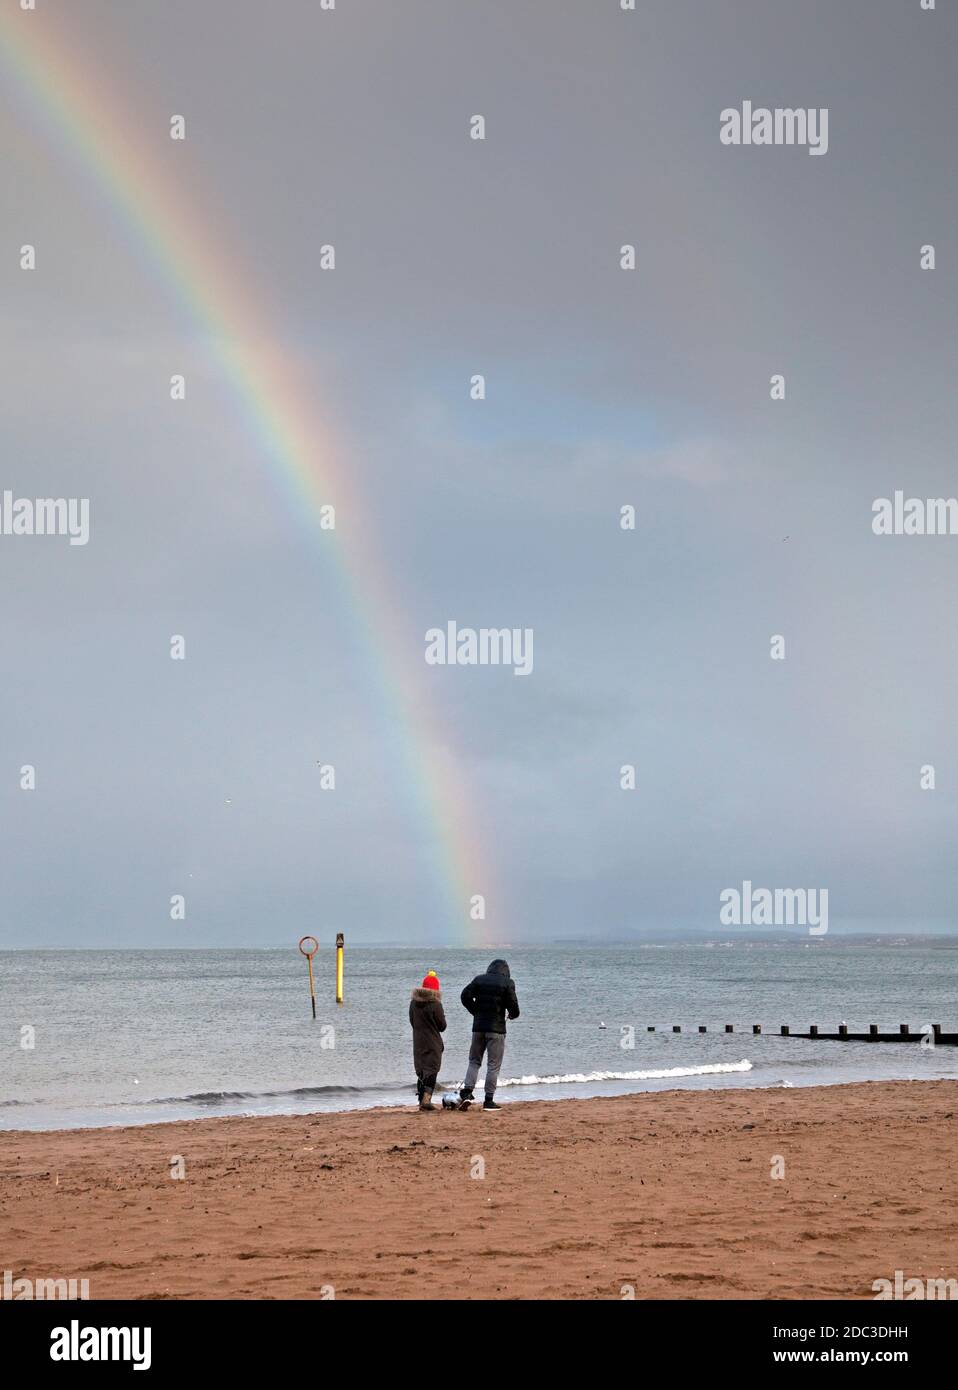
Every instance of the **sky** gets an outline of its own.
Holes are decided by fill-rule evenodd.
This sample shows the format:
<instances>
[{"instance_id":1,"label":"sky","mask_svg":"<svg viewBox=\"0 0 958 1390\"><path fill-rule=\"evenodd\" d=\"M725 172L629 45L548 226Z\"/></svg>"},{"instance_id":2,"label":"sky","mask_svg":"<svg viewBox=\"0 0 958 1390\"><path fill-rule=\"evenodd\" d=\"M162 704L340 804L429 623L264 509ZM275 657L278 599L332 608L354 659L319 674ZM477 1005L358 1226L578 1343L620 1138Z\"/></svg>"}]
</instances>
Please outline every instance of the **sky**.
<instances>
[{"instance_id":1,"label":"sky","mask_svg":"<svg viewBox=\"0 0 958 1390\"><path fill-rule=\"evenodd\" d=\"M59 53L104 102L123 138L190 210L176 244L157 255L94 161L75 155L66 124L50 121L21 83L17 54L0 56L2 493L90 499L90 540L0 534L0 815L3 833L0 947L285 945L307 931L352 942L492 944L718 927L721 891L743 884L828 890L831 929L950 930L956 926L956 536L875 536L875 498L955 496L955 9L922 12L918 0L660 0L624 12L615 0L339 0L325 13L315 0L40 0L33 14L3 0L5 32ZM247 344L310 404L321 497L337 507L335 538L291 490L223 368L229 348L184 304L169 273L197 237L257 306ZM743 104L829 110L829 149L722 145L720 113ZM458 626L533 629L535 669L426 664L426 631ZM186 400L170 401L171 374L185 374ZM36 270L21 270L22 245L37 247ZM335 246L335 270L319 270L321 246ZM173 114L186 119L186 140L169 139ZM185 637L185 660L170 660L172 635ZM635 246L635 270L620 268L621 246Z\"/></svg>"}]
</instances>

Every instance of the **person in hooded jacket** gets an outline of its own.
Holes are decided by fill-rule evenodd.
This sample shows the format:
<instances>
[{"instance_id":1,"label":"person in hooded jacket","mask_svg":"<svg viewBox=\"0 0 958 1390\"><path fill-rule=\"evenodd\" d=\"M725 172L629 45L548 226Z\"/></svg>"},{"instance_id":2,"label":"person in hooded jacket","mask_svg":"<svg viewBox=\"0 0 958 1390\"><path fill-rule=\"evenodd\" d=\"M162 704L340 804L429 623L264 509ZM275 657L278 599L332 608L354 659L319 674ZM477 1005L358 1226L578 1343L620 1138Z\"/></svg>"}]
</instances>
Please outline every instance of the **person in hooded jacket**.
<instances>
[{"instance_id":1,"label":"person in hooded jacket","mask_svg":"<svg viewBox=\"0 0 958 1390\"><path fill-rule=\"evenodd\" d=\"M441 999L440 983L435 972L430 970L423 980L422 986L413 989L409 1009L409 1018L413 1033L413 1057L417 1078L417 1090L420 1111L433 1111L437 1108L432 1103L432 1096L435 1089L444 1048L442 1035L447 1026Z\"/></svg>"},{"instance_id":2,"label":"person in hooded jacket","mask_svg":"<svg viewBox=\"0 0 958 1390\"><path fill-rule=\"evenodd\" d=\"M485 1055L486 1065L484 1110L501 1110L494 1097L504 1053L506 1030L506 1018L513 1020L519 1017L516 989L506 961L498 959L491 962L486 972L475 977L461 992L461 1002L473 1017L473 1027L467 1071L459 1099L463 1105L471 1104L480 1066Z\"/></svg>"}]
</instances>

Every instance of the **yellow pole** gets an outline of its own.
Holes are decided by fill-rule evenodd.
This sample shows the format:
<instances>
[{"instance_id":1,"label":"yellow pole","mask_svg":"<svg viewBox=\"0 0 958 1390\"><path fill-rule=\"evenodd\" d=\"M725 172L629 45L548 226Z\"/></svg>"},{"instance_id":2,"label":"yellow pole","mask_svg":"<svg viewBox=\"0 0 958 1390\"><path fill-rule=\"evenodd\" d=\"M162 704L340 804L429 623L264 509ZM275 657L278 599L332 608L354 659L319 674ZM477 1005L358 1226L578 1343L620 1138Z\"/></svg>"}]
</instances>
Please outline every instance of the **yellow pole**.
<instances>
[{"instance_id":1,"label":"yellow pole","mask_svg":"<svg viewBox=\"0 0 958 1390\"><path fill-rule=\"evenodd\" d=\"M344 939L343 933L338 933L336 939L336 1000L337 1004L343 1004L343 961Z\"/></svg>"},{"instance_id":2,"label":"yellow pole","mask_svg":"<svg viewBox=\"0 0 958 1390\"><path fill-rule=\"evenodd\" d=\"M299 940L299 950L308 960L309 984L313 1019L316 1020L316 1011L315 990L312 963L312 958L318 948L318 942L314 937L307 935ZM310 948L306 943L312 943Z\"/></svg>"}]
</instances>

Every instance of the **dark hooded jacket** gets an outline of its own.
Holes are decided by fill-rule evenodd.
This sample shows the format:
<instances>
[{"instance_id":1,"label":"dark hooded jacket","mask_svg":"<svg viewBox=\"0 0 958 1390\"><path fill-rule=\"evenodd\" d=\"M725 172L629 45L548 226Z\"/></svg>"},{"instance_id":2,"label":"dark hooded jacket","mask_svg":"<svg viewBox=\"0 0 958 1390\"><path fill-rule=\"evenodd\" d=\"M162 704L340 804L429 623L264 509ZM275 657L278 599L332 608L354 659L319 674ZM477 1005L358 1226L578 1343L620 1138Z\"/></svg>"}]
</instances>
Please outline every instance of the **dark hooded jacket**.
<instances>
[{"instance_id":1,"label":"dark hooded jacket","mask_svg":"<svg viewBox=\"0 0 958 1390\"><path fill-rule=\"evenodd\" d=\"M440 1068L444 1047L441 1035L446 1029L446 1021L439 991L418 987L413 990L409 1010L409 1018L413 1033L413 1051L415 1072L421 1076L435 1076Z\"/></svg>"},{"instance_id":2,"label":"dark hooded jacket","mask_svg":"<svg viewBox=\"0 0 958 1390\"><path fill-rule=\"evenodd\" d=\"M506 1033L506 1016L512 1021L520 1016L515 987L506 960L492 960L485 973L477 976L462 991L461 1002L473 1017L473 1032Z\"/></svg>"}]
</instances>

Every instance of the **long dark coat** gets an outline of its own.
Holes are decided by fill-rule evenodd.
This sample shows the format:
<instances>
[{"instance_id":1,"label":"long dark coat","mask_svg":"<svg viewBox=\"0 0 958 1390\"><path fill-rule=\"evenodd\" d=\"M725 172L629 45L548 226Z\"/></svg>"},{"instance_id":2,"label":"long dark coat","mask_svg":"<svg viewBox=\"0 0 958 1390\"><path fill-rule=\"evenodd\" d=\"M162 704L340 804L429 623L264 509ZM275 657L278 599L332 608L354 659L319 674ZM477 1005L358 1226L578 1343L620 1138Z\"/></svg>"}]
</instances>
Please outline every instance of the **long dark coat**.
<instances>
[{"instance_id":1,"label":"long dark coat","mask_svg":"<svg viewBox=\"0 0 958 1390\"><path fill-rule=\"evenodd\" d=\"M409 1010L409 1017L413 1032L413 1049L415 1072L421 1076L430 1076L438 1074L444 1049L442 1035L447 1025L439 991L419 987L413 990Z\"/></svg>"}]
</instances>

